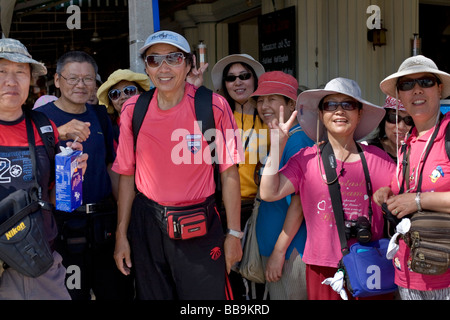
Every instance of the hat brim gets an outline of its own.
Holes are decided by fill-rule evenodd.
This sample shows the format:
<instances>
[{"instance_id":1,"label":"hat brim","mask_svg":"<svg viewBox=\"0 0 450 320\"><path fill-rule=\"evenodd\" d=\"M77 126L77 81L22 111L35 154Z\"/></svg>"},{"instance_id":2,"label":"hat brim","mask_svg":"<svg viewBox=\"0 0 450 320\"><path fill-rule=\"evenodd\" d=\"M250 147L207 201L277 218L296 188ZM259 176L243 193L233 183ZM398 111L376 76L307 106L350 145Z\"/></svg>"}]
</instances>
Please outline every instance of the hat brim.
<instances>
[{"instance_id":1,"label":"hat brim","mask_svg":"<svg viewBox=\"0 0 450 320\"><path fill-rule=\"evenodd\" d=\"M322 122L318 121L319 115L319 103L326 96L334 94L342 94L342 92L319 89L315 89L302 92L297 98L296 109L298 112L297 118L301 126L308 137L317 142L322 141L327 141L327 131ZM354 140L360 140L366 137L374 130L375 130L385 115L386 111L382 108L357 97L355 97L345 94L360 102L363 106L360 121L354 133ZM319 125L319 133L317 136L317 125Z\"/></svg>"},{"instance_id":2,"label":"hat brim","mask_svg":"<svg viewBox=\"0 0 450 320\"><path fill-rule=\"evenodd\" d=\"M412 67L407 70L397 72L385 78L380 84L380 90L387 95L394 97L398 97L397 86L397 82L399 78L409 75L421 73L431 73L436 75L440 80L443 85L442 97L445 99L450 96L450 74L439 70L430 68L421 65L416 67Z\"/></svg>"},{"instance_id":3,"label":"hat brim","mask_svg":"<svg viewBox=\"0 0 450 320\"><path fill-rule=\"evenodd\" d=\"M211 76L214 88L216 92L222 89L222 85L223 71L229 64L242 62L248 64L255 72L258 78L265 73L264 67L257 61L245 55L239 54L233 54L235 55L230 55L223 58L217 62L214 66L211 71Z\"/></svg>"},{"instance_id":4,"label":"hat brim","mask_svg":"<svg viewBox=\"0 0 450 320\"><path fill-rule=\"evenodd\" d=\"M148 48L156 44L168 44L173 46L181 50L182 52L186 53L190 53L190 51L186 51L186 49L181 46L174 44L173 42L161 40L162 41L159 41L145 45L141 48L139 50L140 55L143 55Z\"/></svg>"},{"instance_id":5,"label":"hat brim","mask_svg":"<svg viewBox=\"0 0 450 320\"><path fill-rule=\"evenodd\" d=\"M97 91L97 96L99 100L99 103L106 106L107 110L110 114L114 113L114 107L110 101L108 94L109 90L115 85L120 82L124 80L137 83L143 90L148 91L150 88L150 81L147 75L141 73L137 73L130 70L123 69L119 69L112 73L105 82L101 85Z\"/></svg>"},{"instance_id":6,"label":"hat brim","mask_svg":"<svg viewBox=\"0 0 450 320\"><path fill-rule=\"evenodd\" d=\"M31 71L33 76L39 76L46 75L47 73L47 69L44 64L37 61L22 54L3 52L4 53L0 53L0 59L5 59L13 62L20 63L29 63L31 67Z\"/></svg>"}]
</instances>

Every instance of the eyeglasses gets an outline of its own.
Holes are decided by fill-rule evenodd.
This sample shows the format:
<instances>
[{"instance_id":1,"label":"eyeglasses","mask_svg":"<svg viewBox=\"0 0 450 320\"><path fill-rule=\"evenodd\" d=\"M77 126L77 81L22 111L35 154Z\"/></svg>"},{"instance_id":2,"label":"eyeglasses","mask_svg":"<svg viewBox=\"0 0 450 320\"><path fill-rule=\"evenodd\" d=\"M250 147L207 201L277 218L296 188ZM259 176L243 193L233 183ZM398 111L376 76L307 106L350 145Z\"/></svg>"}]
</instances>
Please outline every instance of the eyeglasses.
<instances>
[{"instance_id":1,"label":"eyeglasses","mask_svg":"<svg viewBox=\"0 0 450 320\"><path fill-rule=\"evenodd\" d=\"M182 64L185 59L185 55L183 53L179 52L173 52L175 53L170 53L166 55L149 55L145 57L145 61L147 65L151 68L155 68L160 67L164 60L167 64L171 66L178 66Z\"/></svg>"},{"instance_id":2,"label":"eyeglasses","mask_svg":"<svg viewBox=\"0 0 450 320\"><path fill-rule=\"evenodd\" d=\"M238 75L228 75L224 77L224 81L227 82L234 82L238 77L241 81L248 80L252 77L252 73L242 73Z\"/></svg>"},{"instance_id":3,"label":"eyeglasses","mask_svg":"<svg viewBox=\"0 0 450 320\"><path fill-rule=\"evenodd\" d=\"M414 79L409 79L399 80L397 84L397 86L398 90L403 91L408 91L412 90L415 86L416 82L422 88L430 88L434 86L439 80L435 77L422 77L424 78Z\"/></svg>"},{"instance_id":4,"label":"eyeglasses","mask_svg":"<svg viewBox=\"0 0 450 320\"><path fill-rule=\"evenodd\" d=\"M411 116L400 117L402 116L398 115L398 116L398 123L401 123L399 122L404 121L405 125L409 126L413 126L414 124L414 122ZM396 124L397 119L396 118L396 114L394 113L389 113L386 118L386 121L392 124Z\"/></svg>"},{"instance_id":5,"label":"eyeglasses","mask_svg":"<svg viewBox=\"0 0 450 320\"><path fill-rule=\"evenodd\" d=\"M88 86L92 85L96 83L96 79L92 77L79 78L75 77L66 78L61 74L58 75L65 79L68 84L73 86L77 85L81 80L84 85Z\"/></svg>"},{"instance_id":6,"label":"eyeglasses","mask_svg":"<svg viewBox=\"0 0 450 320\"><path fill-rule=\"evenodd\" d=\"M137 87L133 85L131 85L123 88L122 90L118 89L114 89L109 91L108 93L108 97L113 101L118 100L123 92L125 96L130 97L136 95L138 91Z\"/></svg>"},{"instance_id":7,"label":"eyeglasses","mask_svg":"<svg viewBox=\"0 0 450 320\"><path fill-rule=\"evenodd\" d=\"M348 101L338 102L331 101L327 102L324 102L322 106L322 110L327 111L333 111L337 110L339 106L341 106L343 110L350 111L352 111L360 108L361 104L359 102L355 101Z\"/></svg>"}]
</instances>

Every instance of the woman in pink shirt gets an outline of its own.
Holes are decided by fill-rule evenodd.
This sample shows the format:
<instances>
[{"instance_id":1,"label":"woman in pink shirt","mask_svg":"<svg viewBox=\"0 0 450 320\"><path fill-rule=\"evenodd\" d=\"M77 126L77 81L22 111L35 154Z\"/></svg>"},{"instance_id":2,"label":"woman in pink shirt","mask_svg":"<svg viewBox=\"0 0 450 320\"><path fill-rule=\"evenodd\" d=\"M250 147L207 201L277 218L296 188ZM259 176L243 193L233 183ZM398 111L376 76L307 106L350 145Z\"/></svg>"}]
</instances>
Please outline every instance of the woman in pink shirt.
<instances>
[{"instance_id":1,"label":"woman in pink shirt","mask_svg":"<svg viewBox=\"0 0 450 320\"><path fill-rule=\"evenodd\" d=\"M374 200L379 204L386 202L390 211L399 218L405 217L417 211L426 210L444 212L450 212L450 163L445 150L445 133L450 120L450 114L442 115L440 111L440 99L450 96L450 75L438 69L433 61L423 56L415 56L407 59L403 62L398 71L381 82L380 87L384 93L398 98L414 121L415 127L406 141L407 148L399 157L398 175L393 179L391 186L380 189L374 194ZM399 248L393 260L396 271L396 282L399 287L399 292L402 299L450 299L450 270L441 275L426 275L412 271L410 251L404 241L400 239ZM403 178L403 160L409 162L409 170ZM432 148L424 162L425 150L430 143ZM417 192L420 172L422 172L421 192ZM405 192L399 194L402 185ZM437 130L436 138L432 139L433 134Z\"/></svg>"},{"instance_id":2,"label":"woman in pink shirt","mask_svg":"<svg viewBox=\"0 0 450 320\"><path fill-rule=\"evenodd\" d=\"M338 78L330 81L324 89L306 91L300 94L297 100L298 119L305 132L317 145L299 150L279 172L271 172L271 168L278 168L278 157L277 152L282 153L288 137L288 133L296 113L285 123L282 119L284 113L280 112L280 120L275 120L270 123L272 144L269 158L265 167L261 183L261 198L266 201L275 201L295 192L300 195L307 231L307 236L303 259L307 266L306 274L308 298L312 300L341 300L340 295L329 286L321 284L326 278L333 277L342 258L341 247L330 196L328 185L332 181L327 181L322 161L321 149L318 145L321 140L330 144L334 153L338 180L340 185L344 215L344 220L351 222L360 217L367 217L371 222L372 241L382 238L384 222L380 207L372 203L366 188L365 177L359 149L362 150L367 162L371 183L374 190L389 184L390 178L395 173L395 165L387 153L374 146L361 145L355 141L363 138L376 128L386 112L382 109L362 99L360 89L355 81L343 78ZM348 246L357 241L353 235L348 238ZM369 206L372 206L373 216L369 218Z\"/></svg>"}]
</instances>

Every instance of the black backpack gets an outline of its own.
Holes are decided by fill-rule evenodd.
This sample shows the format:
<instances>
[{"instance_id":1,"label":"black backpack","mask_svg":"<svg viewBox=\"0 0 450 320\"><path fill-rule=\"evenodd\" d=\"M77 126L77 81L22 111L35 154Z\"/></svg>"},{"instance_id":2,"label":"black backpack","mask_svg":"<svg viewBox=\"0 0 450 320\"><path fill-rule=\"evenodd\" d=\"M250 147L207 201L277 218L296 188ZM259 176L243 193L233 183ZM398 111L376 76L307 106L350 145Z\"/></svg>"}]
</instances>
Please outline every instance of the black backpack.
<instances>
[{"instance_id":1,"label":"black backpack","mask_svg":"<svg viewBox=\"0 0 450 320\"><path fill-rule=\"evenodd\" d=\"M201 127L203 136L208 129L215 129L215 124L212 106L212 91L203 86L202 86L197 89L194 102L197 121L202 123ZM141 94L136 102L132 119L132 126L134 142L134 150L136 146L137 137L151 100L156 89L154 88ZM214 137L209 140L207 139L211 152L212 161L214 169L214 178L216 185L216 203L221 204L221 189L219 167L216 160L218 155L215 151L215 144Z\"/></svg>"}]
</instances>

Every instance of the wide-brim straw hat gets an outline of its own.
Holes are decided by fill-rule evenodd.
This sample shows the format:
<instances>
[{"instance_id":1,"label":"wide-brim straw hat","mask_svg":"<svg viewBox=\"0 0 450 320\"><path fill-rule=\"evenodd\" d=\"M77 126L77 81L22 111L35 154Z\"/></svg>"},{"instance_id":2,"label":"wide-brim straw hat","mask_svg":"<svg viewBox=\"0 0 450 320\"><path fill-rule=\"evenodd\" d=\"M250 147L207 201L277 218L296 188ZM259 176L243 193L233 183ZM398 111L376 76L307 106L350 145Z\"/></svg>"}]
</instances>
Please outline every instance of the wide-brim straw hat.
<instances>
[{"instance_id":1,"label":"wide-brim straw hat","mask_svg":"<svg viewBox=\"0 0 450 320\"><path fill-rule=\"evenodd\" d=\"M258 78L265 72L265 70L261 63L260 63L251 56L247 54L233 54L223 58L217 62L214 66L211 71L211 76L214 88L216 92L221 90L222 86L223 72L226 67L230 64L243 62L250 66L255 72Z\"/></svg>"},{"instance_id":2,"label":"wide-brim straw hat","mask_svg":"<svg viewBox=\"0 0 450 320\"><path fill-rule=\"evenodd\" d=\"M20 63L29 63L31 66L31 71L33 76L41 76L47 74L47 70L43 63L41 63L33 59L31 55L28 51L26 47L19 41L15 39L9 38L0 39L0 59L4 59L15 62Z\"/></svg>"},{"instance_id":3,"label":"wide-brim straw hat","mask_svg":"<svg viewBox=\"0 0 450 320\"><path fill-rule=\"evenodd\" d=\"M118 83L123 80L134 82L140 86L143 90L148 91L150 87L150 82L149 78L146 74L134 72L128 69L118 69L111 74L108 78L99 88L97 92L97 96L99 100L99 103L106 106L109 114L114 113L114 107L109 99L108 94L111 88Z\"/></svg>"},{"instance_id":4,"label":"wide-brim straw hat","mask_svg":"<svg viewBox=\"0 0 450 320\"><path fill-rule=\"evenodd\" d=\"M379 124L383 118L386 112L383 108L362 99L359 85L353 80L342 78L335 78L326 84L325 89L316 89L304 91L298 96L296 106L298 113L298 120L305 133L314 141L328 141L325 125L319 120L319 103L326 96L334 94L343 94L353 98L362 104L362 111L360 121L354 133L354 140L361 140L373 131Z\"/></svg>"},{"instance_id":5,"label":"wide-brim straw hat","mask_svg":"<svg viewBox=\"0 0 450 320\"><path fill-rule=\"evenodd\" d=\"M380 83L380 87L383 92L387 95L394 97L398 97L397 88L397 82L399 78L409 75L421 73L431 73L437 76L440 80L443 85L442 94L442 98L450 97L450 74L440 70L438 68L434 61L422 55L418 55L406 59L400 66L397 72L387 77Z\"/></svg>"}]
</instances>

